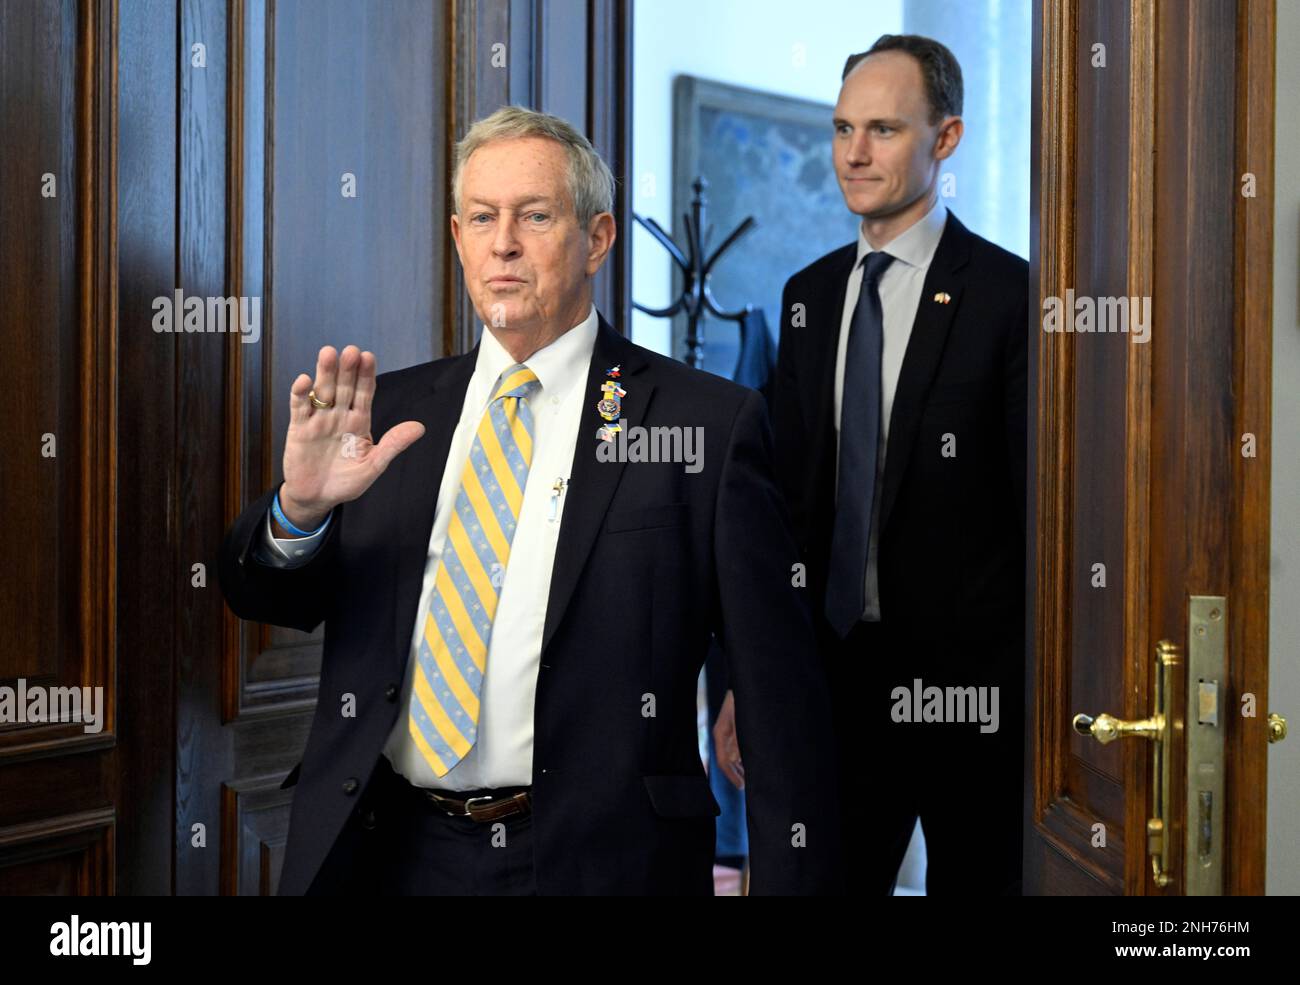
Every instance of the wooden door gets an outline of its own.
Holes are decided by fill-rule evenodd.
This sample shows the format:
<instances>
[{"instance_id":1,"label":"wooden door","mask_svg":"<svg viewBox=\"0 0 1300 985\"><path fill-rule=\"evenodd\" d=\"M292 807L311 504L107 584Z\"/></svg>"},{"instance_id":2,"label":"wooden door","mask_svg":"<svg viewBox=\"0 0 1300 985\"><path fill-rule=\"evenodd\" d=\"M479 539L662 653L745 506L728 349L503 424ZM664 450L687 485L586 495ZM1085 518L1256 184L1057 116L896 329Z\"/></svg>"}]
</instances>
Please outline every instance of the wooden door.
<instances>
[{"instance_id":1,"label":"wooden door","mask_svg":"<svg viewBox=\"0 0 1300 985\"><path fill-rule=\"evenodd\" d=\"M1272 0L1082 3L1048 0L1036 10L1031 280L1039 299L1075 297L1069 332L1031 326L1031 401L1029 602L1024 883L1026 893L1083 894L1263 893L1267 709L1267 652L1273 69ZM1173 664L1163 738L1124 737L1105 745L1072 725L1079 713L1136 721L1155 715L1159 645ZM1082 331L1079 298L1151 298L1147 333ZM1212 644L1223 637L1222 673L1188 675L1191 650ZM1187 744L1211 734L1223 742L1222 783ZM1170 847L1162 876L1152 864L1153 832ZM1221 879L1206 874L1206 845L1221 853ZM1160 746L1172 780L1162 791L1154 751ZM1152 830L1163 805L1165 826Z\"/></svg>"}]
</instances>

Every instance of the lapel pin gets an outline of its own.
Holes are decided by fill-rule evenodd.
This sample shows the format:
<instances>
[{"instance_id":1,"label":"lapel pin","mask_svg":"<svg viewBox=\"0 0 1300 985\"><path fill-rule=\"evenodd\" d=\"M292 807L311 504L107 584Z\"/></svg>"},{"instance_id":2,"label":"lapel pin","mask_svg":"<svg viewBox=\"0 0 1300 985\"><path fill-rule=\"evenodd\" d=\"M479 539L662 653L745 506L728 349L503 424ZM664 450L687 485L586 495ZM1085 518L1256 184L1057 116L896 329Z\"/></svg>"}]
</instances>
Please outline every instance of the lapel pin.
<instances>
[{"instance_id":1,"label":"lapel pin","mask_svg":"<svg viewBox=\"0 0 1300 985\"><path fill-rule=\"evenodd\" d=\"M951 296L945 292L940 292L935 294L933 300L943 304L948 304L951 300Z\"/></svg>"},{"instance_id":2,"label":"lapel pin","mask_svg":"<svg viewBox=\"0 0 1300 985\"><path fill-rule=\"evenodd\" d=\"M600 387L603 397L596 403L596 408L601 417L607 421L616 421L620 418L621 406L621 400L628 392L615 381L620 374L620 366L616 365L606 372L608 379L601 383ZM604 428L597 434L605 440L612 440L612 435L608 437L603 437Z\"/></svg>"}]
</instances>

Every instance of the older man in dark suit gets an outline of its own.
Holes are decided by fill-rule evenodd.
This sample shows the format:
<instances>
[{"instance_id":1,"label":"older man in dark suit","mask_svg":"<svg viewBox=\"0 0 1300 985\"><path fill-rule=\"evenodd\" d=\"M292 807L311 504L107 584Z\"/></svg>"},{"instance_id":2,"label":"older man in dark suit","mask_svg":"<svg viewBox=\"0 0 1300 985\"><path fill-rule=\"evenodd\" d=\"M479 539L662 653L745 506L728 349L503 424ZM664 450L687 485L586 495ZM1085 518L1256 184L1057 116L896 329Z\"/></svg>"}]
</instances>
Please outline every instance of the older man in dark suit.
<instances>
[{"instance_id":1,"label":"older man in dark suit","mask_svg":"<svg viewBox=\"0 0 1300 985\"><path fill-rule=\"evenodd\" d=\"M322 348L314 380L304 373L293 384L283 483L251 504L230 528L221 555L221 583L232 610L243 617L308 630L326 623L320 696L305 756L287 783L297 782L280 891L491 894L710 893L716 804L701 766L696 727L696 680L715 632L729 657L748 763L753 893L835 892L842 878L828 696L805 605L792 581L795 549L773 472L766 412L758 394L637 347L614 331L593 307L591 281L614 242L611 175L584 137L558 118L511 107L476 124L457 148L452 233L484 332L471 353L380 375L370 352Z\"/></svg>"}]
</instances>

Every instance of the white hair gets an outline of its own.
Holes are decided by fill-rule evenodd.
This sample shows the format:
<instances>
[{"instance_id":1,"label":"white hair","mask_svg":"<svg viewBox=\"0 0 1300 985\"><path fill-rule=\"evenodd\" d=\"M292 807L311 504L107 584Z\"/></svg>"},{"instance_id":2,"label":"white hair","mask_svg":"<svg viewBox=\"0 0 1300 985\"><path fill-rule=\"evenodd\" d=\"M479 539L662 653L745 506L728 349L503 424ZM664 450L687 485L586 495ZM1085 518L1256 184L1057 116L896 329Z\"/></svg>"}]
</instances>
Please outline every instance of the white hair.
<instances>
[{"instance_id":1,"label":"white hair","mask_svg":"<svg viewBox=\"0 0 1300 985\"><path fill-rule=\"evenodd\" d=\"M472 125L462 140L456 144L452 179L453 203L457 215L461 212L461 188L464 166L474 151L491 141L536 137L554 140L563 146L568 156L568 182L570 194L579 223L586 229L594 215L613 210L614 180L609 168L586 137L566 121L556 116L517 106L505 106Z\"/></svg>"}]
</instances>

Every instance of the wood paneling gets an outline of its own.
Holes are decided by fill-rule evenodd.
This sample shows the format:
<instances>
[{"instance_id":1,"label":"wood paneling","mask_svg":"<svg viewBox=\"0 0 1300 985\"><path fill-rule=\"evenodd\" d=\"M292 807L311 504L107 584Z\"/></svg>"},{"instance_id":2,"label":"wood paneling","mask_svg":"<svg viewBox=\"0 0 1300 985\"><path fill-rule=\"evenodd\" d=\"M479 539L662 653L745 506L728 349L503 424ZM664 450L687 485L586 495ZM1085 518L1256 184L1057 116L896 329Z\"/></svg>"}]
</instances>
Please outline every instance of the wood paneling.
<instances>
[{"instance_id":1,"label":"wood paneling","mask_svg":"<svg viewBox=\"0 0 1300 985\"><path fill-rule=\"evenodd\" d=\"M0 892L112 892L113 816L120 780L119 721L126 704L120 697L117 538L120 414L115 371L120 336L116 298L116 16L112 2L62 2L9 4L0 9L0 62L3 72L0 125L11 138L0 144L0 170L8 177L0 204L0 315L8 360L6 452L0 465L0 511L6 560L0 579L0 620L6 644L0 654L0 686L13 689L84 689L99 703L101 720L89 730L85 720L9 723L0 729Z\"/></svg>"},{"instance_id":2,"label":"wood paneling","mask_svg":"<svg viewBox=\"0 0 1300 985\"><path fill-rule=\"evenodd\" d=\"M184 437L176 423L176 337L152 332L155 298L169 294L176 283L177 118L179 13L175 2L151 0L120 5L116 83L119 109L117 203L118 251L117 303L123 340L115 366L120 406L118 530L119 622L117 649L121 660L123 743L115 768L119 783L117 803L131 822L118 828L118 892L122 894L167 894L173 890L176 683L173 644L178 607L189 604L194 593L178 552L178 531L192 519L181 515L175 499L179 485L174 448ZM209 578L208 596L219 593Z\"/></svg>"},{"instance_id":3,"label":"wood paneling","mask_svg":"<svg viewBox=\"0 0 1300 985\"><path fill-rule=\"evenodd\" d=\"M288 831L292 790L279 790L280 777L257 781L248 781L222 786L223 825L221 891L223 895L273 895L278 885Z\"/></svg>"},{"instance_id":4,"label":"wood paneling","mask_svg":"<svg viewBox=\"0 0 1300 985\"><path fill-rule=\"evenodd\" d=\"M205 324L206 331L174 335L176 447L172 458L178 481L172 495L182 522L175 528L175 572L179 594L172 637L177 705L175 748L175 893L183 895L200 894L215 881L220 805L216 780L232 767L229 736L223 730L216 701L222 673L212 643L221 638L224 615L214 559L224 530L223 479L232 464L214 453L223 446L227 425L223 373L224 353L239 336L228 334L233 326L226 322ZM179 6L180 17L176 267L174 284L188 297L223 298L230 295L226 283L228 7L199 0L185 0ZM206 565L205 587L198 587L191 573L194 565ZM195 65L195 48L202 44L204 66ZM163 295L173 286L170 280L156 286Z\"/></svg>"},{"instance_id":5,"label":"wood paneling","mask_svg":"<svg viewBox=\"0 0 1300 985\"><path fill-rule=\"evenodd\" d=\"M6 395L11 414L0 495L6 562L0 581L0 625L6 626L7 644L0 653L0 686L102 688L104 716L101 732L87 732L79 722L28 723L0 729L0 764L36 757L112 746L116 729L114 526L117 414L112 372L117 330L111 301L113 220L111 63L114 53L110 5L63 3L38 6L7 5L0 13L4 83L0 128L24 138L4 141L0 170L13 177L0 214L0 288L3 292L4 338L13 368Z\"/></svg>"},{"instance_id":6,"label":"wood paneling","mask_svg":"<svg viewBox=\"0 0 1300 985\"><path fill-rule=\"evenodd\" d=\"M0 896L37 895L112 895L114 890L114 840L115 816L111 808L43 818L39 821L0 827Z\"/></svg>"}]
</instances>

